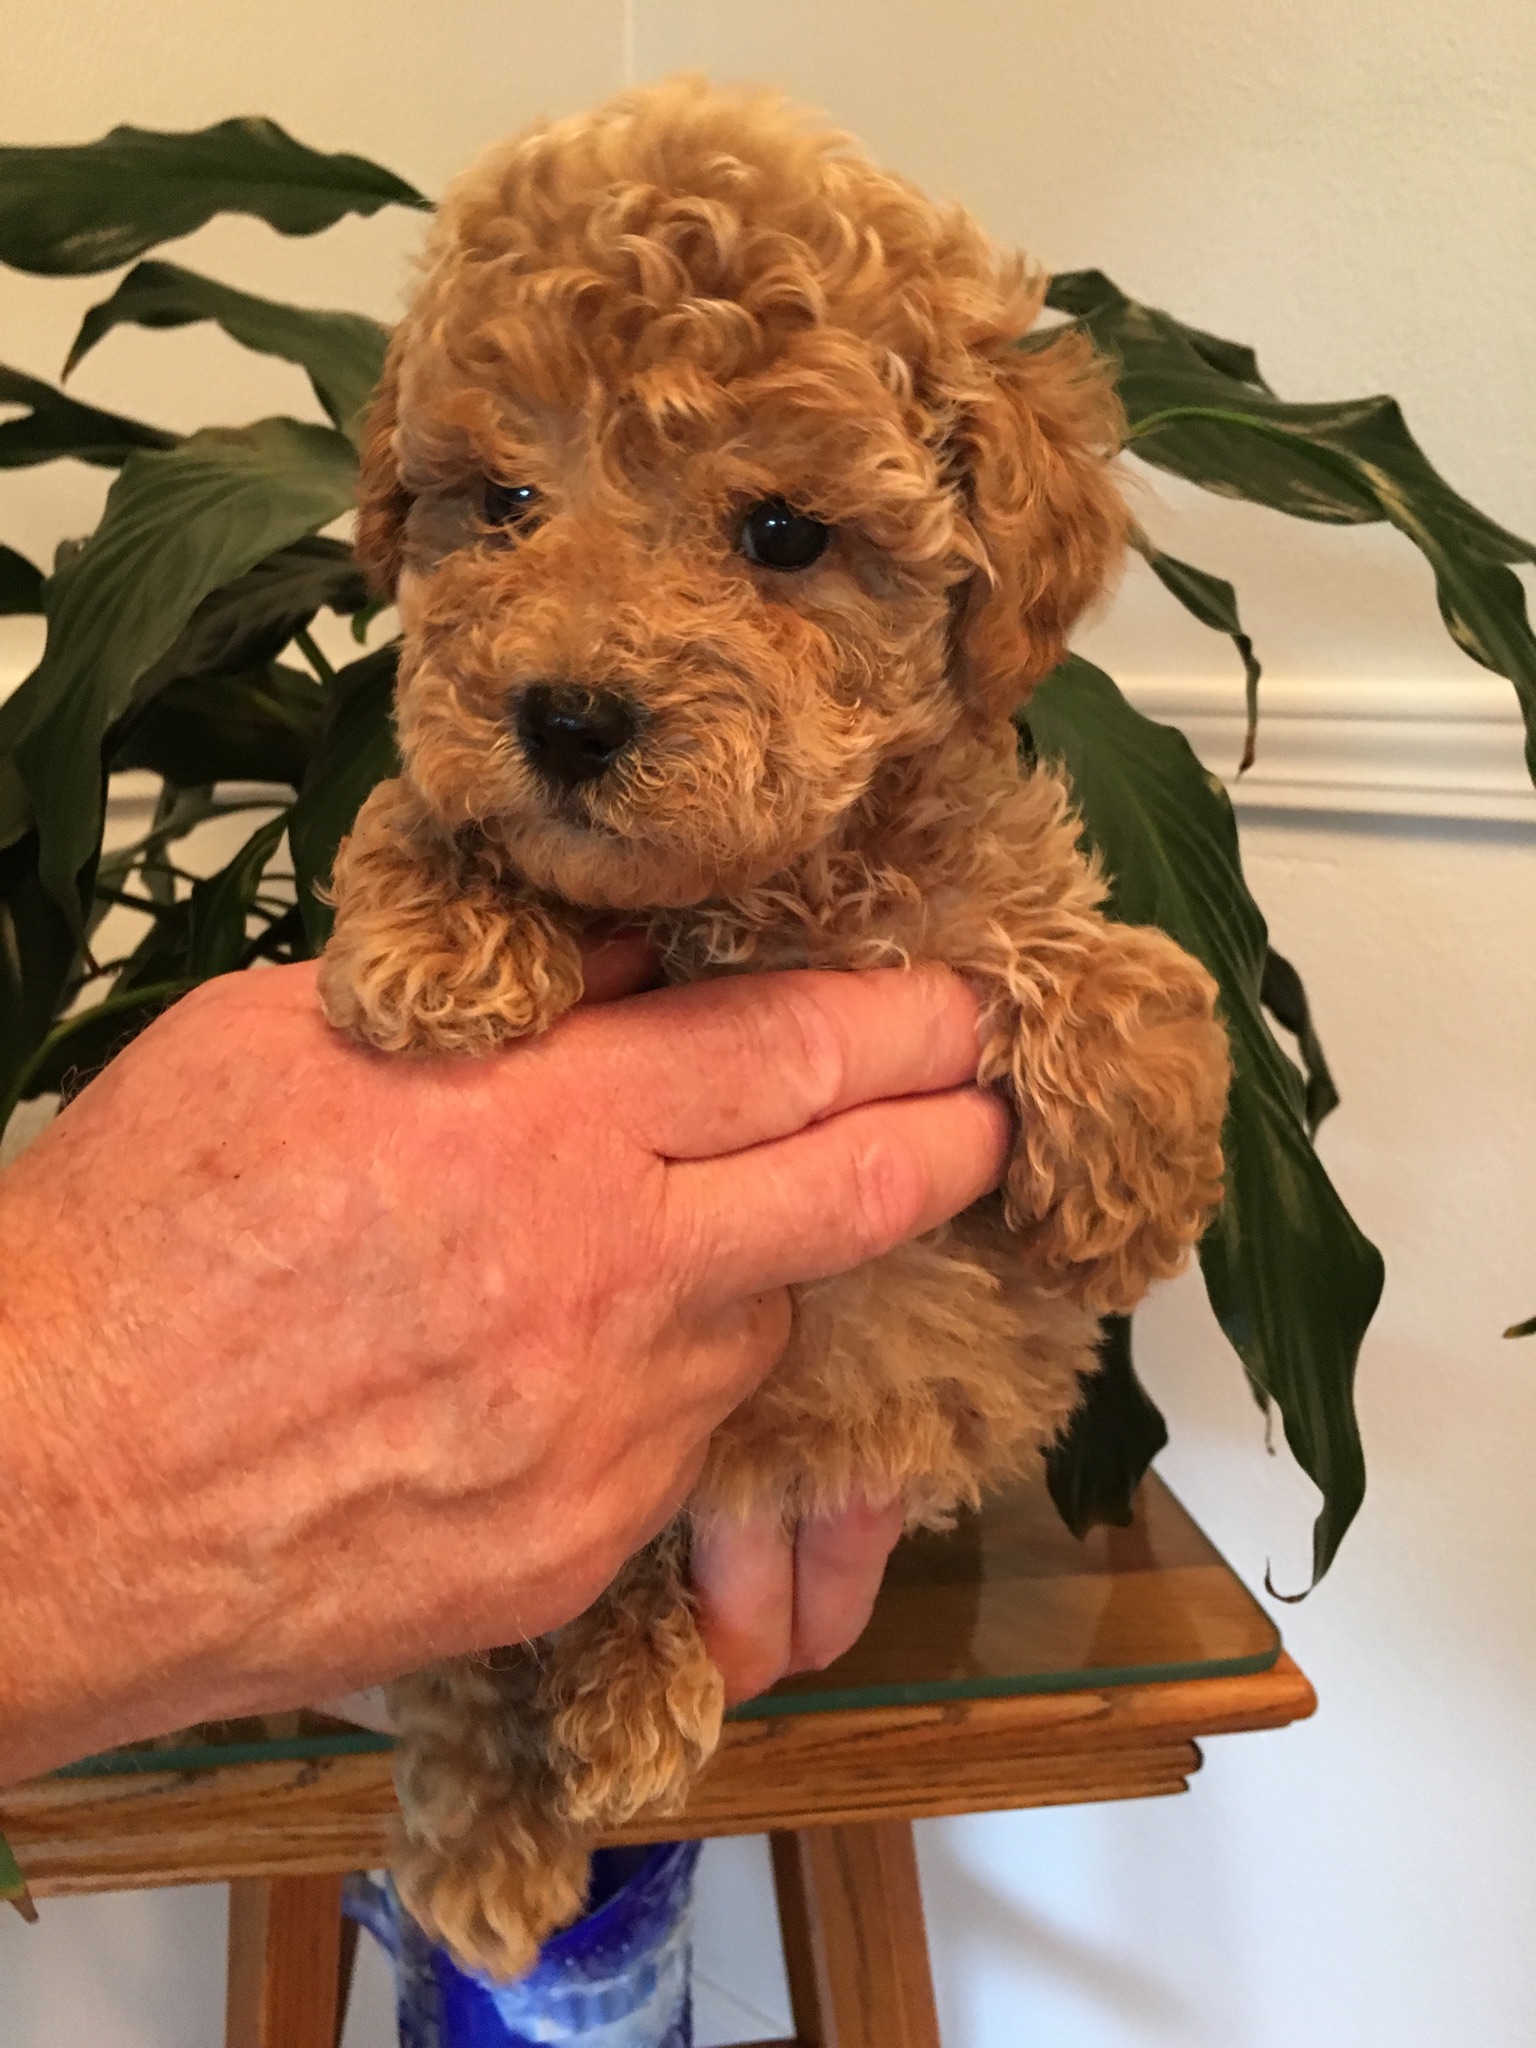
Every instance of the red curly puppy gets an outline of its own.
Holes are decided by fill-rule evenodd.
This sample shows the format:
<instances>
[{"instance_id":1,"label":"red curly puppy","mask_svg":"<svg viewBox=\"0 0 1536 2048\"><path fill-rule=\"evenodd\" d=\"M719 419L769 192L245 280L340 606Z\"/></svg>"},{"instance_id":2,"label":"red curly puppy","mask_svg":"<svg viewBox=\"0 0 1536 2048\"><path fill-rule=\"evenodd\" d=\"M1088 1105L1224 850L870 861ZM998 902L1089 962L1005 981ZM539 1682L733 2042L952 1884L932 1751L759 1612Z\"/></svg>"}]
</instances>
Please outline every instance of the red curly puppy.
<instances>
[{"instance_id":1,"label":"red curly puppy","mask_svg":"<svg viewBox=\"0 0 1536 2048\"><path fill-rule=\"evenodd\" d=\"M689 80L637 93L494 150L447 197L368 428L359 549L404 622L397 720L405 772L373 793L335 865L336 924L321 982L331 1020L385 1051L474 1053L547 1027L578 999L585 926L616 911L651 930L674 981L727 972L944 961L985 996L979 1074L1017 1105L1019 1134L1004 1190L937 1234L801 1295L783 1364L716 1438L698 1504L800 1517L899 1494L913 1523L940 1521L990 1482L1034 1464L1073 1411L1099 1323L1179 1267L1219 1194L1227 1055L1208 975L1158 932L1110 924L1056 774L1019 771L1010 715L1062 655L1067 631L1117 560L1126 519L1109 471L1118 417L1107 382L1078 337L1019 348L1039 309L1040 282L957 210L940 208L768 96L724 95ZM681 1522L634 1560L594 1609L552 1637L400 1680L401 1889L413 1912L471 1962L511 1975L582 1905L590 1833L679 1801L718 1737L722 1689L694 1626Z\"/></svg>"}]
</instances>

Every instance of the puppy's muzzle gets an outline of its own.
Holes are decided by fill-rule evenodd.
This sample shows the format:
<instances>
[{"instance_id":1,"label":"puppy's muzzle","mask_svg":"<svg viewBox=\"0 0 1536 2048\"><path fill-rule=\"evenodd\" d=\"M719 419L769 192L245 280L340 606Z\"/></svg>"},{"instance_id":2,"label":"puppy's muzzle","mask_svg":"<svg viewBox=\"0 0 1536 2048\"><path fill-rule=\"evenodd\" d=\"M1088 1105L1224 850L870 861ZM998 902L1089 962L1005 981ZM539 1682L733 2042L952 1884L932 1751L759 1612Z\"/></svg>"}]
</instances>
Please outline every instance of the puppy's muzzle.
<instances>
[{"instance_id":1,"label":"puppy's muzzle","mask_svg":"<svg viewBox=\"0 0 1536 2048\"><path fill-rule=\"evenodd\" d=\"M602 777L633 742L640 725L639 707L628 697L615 691L572 684L539 682L529 685L522 693L514 713L517 733L530 764L547 780L561 789L572 789Z\"/></svg>"}]
</instances>

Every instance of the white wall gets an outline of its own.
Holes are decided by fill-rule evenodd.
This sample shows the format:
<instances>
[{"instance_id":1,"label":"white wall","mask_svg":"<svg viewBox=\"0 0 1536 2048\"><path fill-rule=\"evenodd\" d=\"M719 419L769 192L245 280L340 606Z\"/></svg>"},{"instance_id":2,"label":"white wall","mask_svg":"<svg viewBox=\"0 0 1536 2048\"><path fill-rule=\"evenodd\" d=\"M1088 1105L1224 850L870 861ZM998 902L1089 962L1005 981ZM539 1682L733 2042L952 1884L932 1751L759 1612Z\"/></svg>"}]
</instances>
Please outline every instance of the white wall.
<instances>
[{"instance_id":1,"label":"white wall","mask_svg":"<svg viewBox=\"0 0 1536 2048\"><path fill-rule=\"evenodd\" d=\"M1281 944L1307 974L1346 1099L1323 1147L1349 1203L1388 1256L1388 1292L1360 1372L1371 1496L1330 1580L1280 1624L1323 1697L1319 1719L1291 1732L1216 1741L1188 1799L932 1824L919 1831L947 2048L1448 2048L1524 2048L1536 2036L1533 1574L1536 1352L1496 1333L1536 1305L1536 799L1521 791L1513 726L1477 727L1497 802L1436 771L1499 698L1444 640L1422 565L1388 533L1311 530L1162 485L1147 516L1170 547L1237 579L1278 709L1353 715L1306 728L1316 758L1353 749L1350 772L1307 771L1242 803L1249 872ZM8 141L82 139L121 119L181 126L260 109L315 142L373 153L431 189L480 144L536 112L574 109L621 81L684 66L779 81L863 134L880 155L1058 266L1099 264L1140 295L1256 344L1277 387L1300 398L1395 390L1431 456L1481 505L1519 530L1536 530L1529 336L1536 331L1536 148L1529 123L1536 41L1528 0L1166 0L1159 6L1031 0L783 0L762 4L373 0L204 6L12 0L0 121ZM0 1920L3 2048L189 2048L214 2039L220 1971L215 1894L50 1905L42 1934ZM1197 1291L1181 1283L1145 1314L1143 1357L1175 1430L1164 1471L1247 1578L1301 1579L1310 1507L1303 1482L1262 1452L1255 1415ZM200 334L114 337L79 375L82 395L185 425L303 404L298 378ZM208 229L187 258L260 290L389 312L411 224L379 219L294 245L243 222ZM759 2037L785 2021L761 1857L746 1845L716 1852L702 1935L709 2039ZM1224 769L1225 727L1205 716L1237 687L1230 655L1133 576L1087 645L1164 712L1190 704ZM100 286L4 279L0 357L51 374ZM25 547L89 521L102 481L64 467L3 485L0 538ZM350 2048L381 2040L377 1978ZM1433 699L1438 725L1404 718Z\"/></svg>"},{"instance_id":2,"label":"white wall","mask_svg":"<svg viewBox=\"0 0 1536 2048\"><path fill-rule=\"evenodd\" d=\"M1249 870L1281 944L1303 964L1326 1026L1346 1105L1325 1134L1324 1151L1347 1199L1387 1254L1389 1286L1359 1377L1371 1493L1332 1575L1308 1602L1277 1617L1322 1697L1318 1719L1288 1732L1215 1741L1189 1798L946 1825L927 1864L953 2048L1035 2041L1068 2048L1524 2048L1536 2034L1530 1919L1536 1901L1533 1574L1536 1522L1527 1464L1536 1435L1536 1360L1497 1333L1535 1298L1531 1159L1536 1130L1536 966L1531 955L1533 834L1501 826L1246 819ZM1179 1285L1146 1313L1143 1354L1174 1434L1160 1468L1251 1584L1272 1557L1280 1585L1304 1583L1305 1485L1262 1453L1257 1419L1195 1288Z\"/></svg>"}]
</instances>

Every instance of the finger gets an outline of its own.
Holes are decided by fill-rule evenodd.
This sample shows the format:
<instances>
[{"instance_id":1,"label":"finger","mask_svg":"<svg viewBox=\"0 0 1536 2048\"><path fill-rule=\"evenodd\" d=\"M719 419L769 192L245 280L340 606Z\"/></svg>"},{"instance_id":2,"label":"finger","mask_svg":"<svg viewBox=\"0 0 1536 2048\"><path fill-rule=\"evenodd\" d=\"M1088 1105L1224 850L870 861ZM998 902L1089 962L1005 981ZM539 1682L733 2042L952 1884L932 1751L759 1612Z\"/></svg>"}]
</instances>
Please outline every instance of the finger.
<instances>
[{"instance_id":1,"label":"finger","mask_svg":"<svg viewBox=\"0 0 1536 2048\"><path fill-rule=\"evenodd\" d=\"M678 1230L696 1262L697 1299L706 1304L847 1272L945 1221L998 1185L1009 1154L1012 1125L1006 1106L990 1091L971 1088L861 1107L794 1136L725 1158L674 1165L668 1169L668 1193Z\"/></svg>"},{"instance_id":2,"label":"finger","mask_svg":"<svg viewBox=\"0 0 1536 2048\"><path fill-rule=\"evenodd\" d=\"M654 945L644 933L623 930L582 945L584 989L581 1001L587 1004L601 1004L655 986L659 973L659 956Z\"/></svg>"},{"instance_id":3,"label":"finger","mask_svg":"<svg viewBox=\"0 0 1536 2048\"><path fill-rule=\"evenodd\" d=\"M977 1003L960 978L942 967L857 973L801 972L724 979L656 992L625 1007L622 1039L612 1028L604 1056L617 1113L633 1136L667 1159L702 1159L783 1137L861 1103L951 1089L975 1077L978 1062ZM600 1031L604 1019L576 1020L573 1030Z\"/></svg>"},{"instance_id":4,"label":"finger","mask_svg":"<svg viewBox=\"0 0 1536 2048\"><path fill-rule=\"evenodd\" d=\"M756 1696L776 1681L788 1667L792 1637L795 1576L794 1554L790 1540L779 1519L755 1518L744 1522L728 1518L700 1517L695 1526L692 1548L692 1577L697 1598L699 1630L707 1652L723 1675L728 1705Z\"/></svg>"},{"instance_id":5,"label":"finger","mask_svg":"<svg viewBox=\"0 0 1536 2048\"><path fill-rule=\"evenodd\" d=\"M880 1507L858 1499L839 1515L809 1519L801 1523L796 1537L794 1615L789 1671L822 1670L854 1645L869 1621L892 1548L901 1533L905 1513L899 1500Z\"/></svg>"}]
</instances>

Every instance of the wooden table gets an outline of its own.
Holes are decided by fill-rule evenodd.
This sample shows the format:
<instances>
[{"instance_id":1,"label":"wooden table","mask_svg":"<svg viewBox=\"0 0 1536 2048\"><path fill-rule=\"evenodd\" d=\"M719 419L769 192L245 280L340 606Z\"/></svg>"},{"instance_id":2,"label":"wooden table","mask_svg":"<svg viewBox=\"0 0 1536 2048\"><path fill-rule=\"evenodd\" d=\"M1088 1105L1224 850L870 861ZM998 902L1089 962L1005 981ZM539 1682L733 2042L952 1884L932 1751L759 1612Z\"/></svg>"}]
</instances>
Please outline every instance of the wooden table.
<instances>
[{"instance_id":1,"label":"wooden table","mask_svg":"<svg viewBox=\"0 0 1536 2048\"><path fill-rule=\"evenodd\" d=\"M1198 1736L1283 1725L1313 1712L1315 1697L1263 1611L1156 1477L1144 1484L1133 1526L1074 1541L1041 1491L1000 1497L948 1536L911 1538L896 1552L872 1623L858 1646L826 1672L787 1682L735 1716L687 1811L656 1828L632 1825L610 1841L758 1833L770 1835L796 2036L803 2048L940 2048L910 1822L921 1817L1180 1793L1199 1764ZM98 1758L0 1795L0 1820L36 1896L231 1880L228 2048L333 2048L351 1965L339 1909L343 1874L384 1863L394 1800L384 1742L308 1713L208 1726Z\"/></svg>"}]
</instances>

